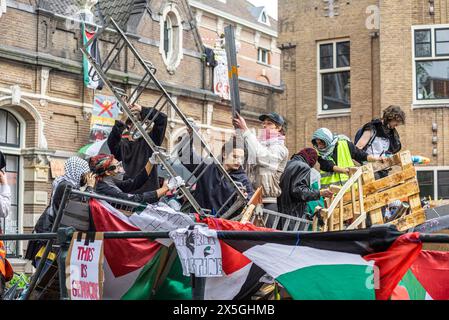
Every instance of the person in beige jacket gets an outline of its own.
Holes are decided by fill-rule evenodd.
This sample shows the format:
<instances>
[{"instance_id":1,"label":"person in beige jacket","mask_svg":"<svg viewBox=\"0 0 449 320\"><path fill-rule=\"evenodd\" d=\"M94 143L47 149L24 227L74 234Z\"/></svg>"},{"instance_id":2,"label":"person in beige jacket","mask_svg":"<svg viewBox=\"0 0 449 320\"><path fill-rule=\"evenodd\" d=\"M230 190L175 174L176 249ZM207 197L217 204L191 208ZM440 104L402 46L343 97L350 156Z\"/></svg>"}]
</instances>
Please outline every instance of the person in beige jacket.
<instances>
[{"instance_id":1,"label":"person in beige jacket","mask_svg":"<svg viewBox=\"0 0 449 320\"><path fill-rule=\"evenodd\" d=\"M248 146L248 162L250 166L249 176L255 190L261 186L263 190L263 198L264 208L278 212L277 201L277 197L281 196L280 179L288 160L289 152L285 145L285 127L286 123L283 117L273 111L272 113L262 115L258 118L262 123L262 128L259 132L258 137L248 129L246 122L239 114L233 121L234 126L241 134Z\"/></svg>"}]
</instances>

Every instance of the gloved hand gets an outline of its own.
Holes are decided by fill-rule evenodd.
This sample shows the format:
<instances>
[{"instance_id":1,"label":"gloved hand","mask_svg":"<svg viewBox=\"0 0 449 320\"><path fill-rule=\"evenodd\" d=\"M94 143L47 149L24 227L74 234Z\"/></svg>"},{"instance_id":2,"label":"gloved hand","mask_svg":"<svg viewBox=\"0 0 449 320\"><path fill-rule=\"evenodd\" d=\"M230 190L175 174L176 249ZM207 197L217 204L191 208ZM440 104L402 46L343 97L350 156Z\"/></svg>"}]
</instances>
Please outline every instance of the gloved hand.
<instances>
[{"instance_id":1,"label":"gloved hand","mask_svg":"<svg viewBox=\"0 0 449 320\"><path fill-rule=\"evenodd\" d=\"M158 156L159 152L154 152L150 158L149 157L149 162L153 165L161 164L160 163L160 161Z\"/></svg>"},{"instance_id":2,"label":"gloved hand","mask_svg":"<svg viewBox=\"0 0 449 320\"><path fill-rule=\"evenodd\" d=\"M169 182L168 183L168 187L170 191L172 191L178 189L180 187L185 185L185 181L180 177L178 176L174 178L170 178Z\"/></svg>"}]
</instances>

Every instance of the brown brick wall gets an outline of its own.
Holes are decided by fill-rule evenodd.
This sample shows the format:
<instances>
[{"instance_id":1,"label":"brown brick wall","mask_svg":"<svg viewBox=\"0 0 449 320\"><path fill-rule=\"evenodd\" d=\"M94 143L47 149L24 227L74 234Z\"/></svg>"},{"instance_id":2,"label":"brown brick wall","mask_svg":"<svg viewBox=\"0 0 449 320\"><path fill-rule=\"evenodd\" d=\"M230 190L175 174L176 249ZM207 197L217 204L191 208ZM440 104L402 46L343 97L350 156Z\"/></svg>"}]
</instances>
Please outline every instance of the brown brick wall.
<instances>
[{"instance_id":1,"label":"brown brick wall","mask_svg":"<svg viewBox=\"0 0 449 320\"><path fill-rule=\"evenodd\" d=\"M297 44L296 49L284 49L281 63L282 77L287 89L281 100L281 108L288 115L288 119L294 119L287 141L291 151L308 145L312 132L323 125L337 132L346 134L353 138L359 126L373 118L381 116L383 110L391 104L401 105L407 116L407 125L399 127L404 149L409 149L412 153L429 157L433 166L449 165L449 137L446 131L449 113L446 107L418 109L413 107L413 75L412 38L411 29L413 25L449 23L449 0L434 1L434 16L429 13L430 4L428 0L362 1L339 1L339 15L335 17L324 17L324 4L312 1L280 0L279 5L279 45ZM351 39L351 116L317 119L317 50L316 41L347 37ZM364 24L369 14L365 10L370 5L378 5L381 13L379 38L371 38L370 34L374 30L368 30ZM436 123L438 127L437 157L432 157L432 123Z\"/></svg>"}]
</instances>

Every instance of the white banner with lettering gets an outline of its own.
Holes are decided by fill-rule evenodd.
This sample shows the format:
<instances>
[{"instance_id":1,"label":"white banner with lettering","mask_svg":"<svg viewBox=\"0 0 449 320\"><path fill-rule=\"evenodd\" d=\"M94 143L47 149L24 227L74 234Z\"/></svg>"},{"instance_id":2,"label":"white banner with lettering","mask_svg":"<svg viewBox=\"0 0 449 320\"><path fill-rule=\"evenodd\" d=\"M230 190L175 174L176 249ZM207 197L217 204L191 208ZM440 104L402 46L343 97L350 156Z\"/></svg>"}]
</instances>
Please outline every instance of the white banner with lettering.
<instances>
[{"instance_id":1,"label":"white banner with lettering","mask_svg":"<svg viewBox=\"0 0 449 320\"><path fill-rule=\"evenodd\" d=\"M223 99L230 100L230 90L227 60L226 51L222 49L214 49L215 57L217 64L214 69L214 93L218 95Z\"/></svg>"},{"instance_id":2,"label":"white banner with lettering","mask_svg":"<svg viewBox=\"0 0 449 320\"><path fill-rule=\"evenodd\" d=\"M220 244L215 230L211 230L204 226L195 225L194 228L183 228L170 232L170 238L174 241L182 266L184 275L189 277L192 273L197 277L220 277L223 275L222 266L222 256Z\"/></svg>"},{"instance_id":3,"label":"white banner with lettering","mask_svg":"<svg viewBox=\"0 0 449 320\"><path fill-rule=\"evenodd\" d=\"M93 234L86 234L75 232L72 239L66 260L66 283L68 294L71 300L101 300L103 288L103 264L104 260L103 247L103 233L95 233L92 238L88 238Z\"/></svg>"}]
</instances>

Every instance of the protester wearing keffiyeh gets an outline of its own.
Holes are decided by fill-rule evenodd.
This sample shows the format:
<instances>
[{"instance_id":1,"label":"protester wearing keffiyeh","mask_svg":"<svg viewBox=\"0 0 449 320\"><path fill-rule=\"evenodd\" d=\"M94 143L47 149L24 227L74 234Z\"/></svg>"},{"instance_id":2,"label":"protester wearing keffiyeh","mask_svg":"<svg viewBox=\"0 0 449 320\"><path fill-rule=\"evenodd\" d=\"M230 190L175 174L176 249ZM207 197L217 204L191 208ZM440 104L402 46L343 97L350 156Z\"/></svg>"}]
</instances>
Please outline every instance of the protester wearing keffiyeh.
<instances>
[{"instance_id":1,"label":"protester wearing keffiyeh","mask_svg":"<svg viewBox=\"0 0 449 320\"><path fill-rule=\"evenodd\" d=\"M52 187L52 195L51 199L53 199L56 191L58 187L61 182L65 181L71 184L74 189L80 189L81 180L82 176L90 172L89 164L84 160L75 156L68 159L65 164L64 167L65 174L63 176L59 177L53 182ZM53 206L50 206L50 213L49 211L50 216L54 216Z\"/></svg>"}]
</instances>

